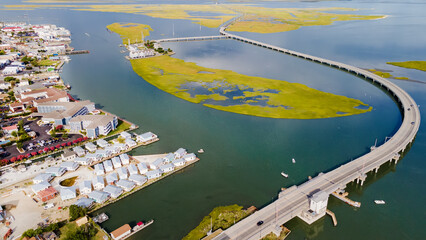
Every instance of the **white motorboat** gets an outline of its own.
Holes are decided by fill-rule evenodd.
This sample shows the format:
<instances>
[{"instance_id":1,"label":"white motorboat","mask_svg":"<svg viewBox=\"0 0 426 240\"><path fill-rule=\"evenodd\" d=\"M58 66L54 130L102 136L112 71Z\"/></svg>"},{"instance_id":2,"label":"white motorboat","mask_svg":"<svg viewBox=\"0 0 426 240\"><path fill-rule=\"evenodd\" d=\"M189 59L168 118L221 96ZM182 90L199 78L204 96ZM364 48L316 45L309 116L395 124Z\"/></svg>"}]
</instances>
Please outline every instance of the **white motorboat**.
<instances>
[{"instance_id":1,"label":"white motorboat","mask_svg":"<svg viewBox=\"0 0 426 240\"><path fill-rule=\"evenodd\" d=\"M199 149L198 152L199 153L204 153L204 150L203 149Z\"/></svg>"},{"instance_id":2,"label":"white motorboat","mask_svg":"<svg viewBox=\"0 0 426 240\"><path fill-rule=\"evenodd\" d=\"M297 162L296 161L293 157L292 159L292 162L293 164Z\"/></svg>"},{"instance_id":3,"label":"white motorboat","mask_svg":"<svg viewBox=\"0 0 426 240\"><path fill-rule=\"evenodd\" d=\"M385 204L385 201L383 200L374 200L375 204Z\"/></svg>"},{"instance_id":4,"label":"white motorboat","mask_svg":"<svg viewBox=\"0 0 426 240\"><path fill-rule=\"evenodd\" d=\"M287 174L283 172L281 172L281 175L286 178L288 177L288 174Z\"/></svg>"}]
</instances>

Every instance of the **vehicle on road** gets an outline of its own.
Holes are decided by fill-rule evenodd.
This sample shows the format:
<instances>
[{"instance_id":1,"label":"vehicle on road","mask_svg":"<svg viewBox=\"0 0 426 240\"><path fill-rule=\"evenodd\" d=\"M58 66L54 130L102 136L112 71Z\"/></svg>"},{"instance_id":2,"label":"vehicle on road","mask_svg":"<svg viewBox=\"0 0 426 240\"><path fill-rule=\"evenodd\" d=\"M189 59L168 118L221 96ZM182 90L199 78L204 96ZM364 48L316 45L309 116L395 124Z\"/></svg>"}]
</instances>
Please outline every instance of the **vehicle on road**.
<instances>
[{"instance_id":1,"label":"vehicle on road","mask_svg":"<svg viewBox=\"0 0 426 240\"><path fill-rule=\"evenodd\" d=\"M265 222L261 220L262 221L258 221L257 224L257 226L259 226L263 224Z\"/></svg>"}]
</instances>

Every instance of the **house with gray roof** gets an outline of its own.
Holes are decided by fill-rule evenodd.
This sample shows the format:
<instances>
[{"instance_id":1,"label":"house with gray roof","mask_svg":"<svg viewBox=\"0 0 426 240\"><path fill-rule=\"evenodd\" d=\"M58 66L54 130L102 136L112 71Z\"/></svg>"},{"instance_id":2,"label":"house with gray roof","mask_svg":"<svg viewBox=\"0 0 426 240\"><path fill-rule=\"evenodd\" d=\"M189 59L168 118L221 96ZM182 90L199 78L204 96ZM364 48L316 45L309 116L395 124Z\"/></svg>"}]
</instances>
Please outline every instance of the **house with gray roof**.
<instances>
[{"instance_id":1,"label":"house with gray roof","mask_svg":"<svg viewBox=\"0 0 426 240\"><path fill-rule=\"evenodd\" d=\"M103 139L100 139L96 141L96 143L99 147L104 148L108 147L110 145L107 141Z\"/></svg>"},{"instance_id":2,"label":"house with gray roof","mask_svg":"<svg viewBox=\"0 0 426 240\"><path fill-rule=\"evenodd\" d=\"M31 189L36 195L39 192L44 190L52 186L51 185L51 184L47 182L41 182L37 184L36 184L32 186L31 185Z\"/></svg>"},{"instance_id":3,"label":"house with gray roof","mask_svg":"<svg viewBox=\"0 0 426 240\"><path fill-rule=\"evenodd\" d=\"M76 157L76 153L73 151L69 149L65 149L61 155L62 160L66 161L70 161L72 160Z\"/></svg>"},{"instance_id":4,"label":"house with gray roof","mask_svg":"<svg viewBox=\"0 0 426 240\"><path fill-rule=\"evenodd\" d=\"M107 160L103 162L104 167L106 172L112 172L114 170L113 165L111 160Z\"/></svg>"},{"instance_id":5,"label":"house with gray roof","mask_svg":"<svg viewBox=\"0 0 426 240\"><path fill-rule=\"evenodd\" d=\"M61 175L65 174L66 170L65 168L59 167L51 167L47 168L45 172L51 174L56 177L59 176L63 176Z\"/></svg>"},{"instance_id":6,"label":"house with gray roof","mask_svg":"<svg viewBox=\"0 0 426 240\"><path fill-rule=\"evenodd\" d=\"M74 163L75 162L81 165L85 166L89 165L94 161L90 158L82 157L78 157L74 159Z\"/></svg>"},{"instance_id":7,"label":"house with gray roof","mask_svg":"<svg viewBox=\"0 0 426 240\"><path fill-rule=\"evenodd\" d=\"M115 130L118 124L118 118L113 115L80 115L75 117L70 120L70 126L73 131L77 131L86 130L88 138L96 138L101 135L107 136L111 131Z\"/></svg>"},{"instance_id":8,"label":"house with gray roof","mask_svg":"<svg viewBox=\"0 0 426 240\"><path fill-rule=\"evenodd\" d=\"M138 174L138 167L137 169L136 165L132 164L130 164L127 168L130 175L137 174Z\"/></svg>"},{"instance_id":9,"label":"house with gray roof","mask_svg":"<svg viewBox=\"0 0 426 240\"><path fill-rule=\"evenodd\" d=\"M149 164L150 169L157 169L164 163L164 159L163 158L159 158L157 159L151 163L150 162L150 166Z\"/></svg>"},{"instance_id":10,"label":"house with gray roof","mask_svg":"<svg viewBox=\"0 0 426 240\"><path fill-rule=\"evenodd\" d=\"M162 174L160 170L158 169L149 171L146 173L145 174L148 179L148 180L157 178L161 177Z\"/></svg>"},{"instance_id":11,"label":"house with gray roof","mask_svg":"<svg viewBox=\"0 0 426 240\"><path fill-rule=\"evenodd\" d=\"M96 202L92 199L86 198L81 198L77 200L73 205L76 205L80 207L90 209L93 205Z\"/></svg>"},{"instance_id":12,"label":"house with gray roof","mask_svg":"<svg viewBox=\"0 0 426 240\"><path fill-rule=\"evenodd\" d=\"M94 176L92 180L92 184L94 189L97 190L102 190L105 186L105 182L103 177L101 176Z\"/></svg>"},{"instance_id":13,"label":"house with gray roof","mask_svg":"<svg viewBox=\"0 0 426 240\"><path fill-rule=\"evenodd\" d=\"M125 153L124 153L119 156L122 164L124 165L128 165L130 163L130 159L128 155Z\"/></svg>"},{"instance_id":14,"label":"house with gray roof","mask_svg":"<svg viewBox=\"0 0 426 240\"><path fill-rule=\"evenodd\" d=\"M90 194L88 193L92 192L92 182L90 180L87 180L80 182L79 187L80 194L85 195Z\"/></svg>"},{"instance_id":15,"label":"house with gray roof","mask_svg":"<svg viewBox=\"0 0 426 240\"><path fill-rule=\"evenodd\" d=\"M163 165L159 167L159 170L164 173L170 172L174 170L174 165L172 163L168 163L168 164Z\"/></svg>"},{"instance_id":16,"label":"house with gray roof","mask_svg":"<svg viewBox=\"0 0 426 240\"><path fill-rule=\"evenodd\" d=\"M175 159L175 155L172 153L167 154L165 157L163 157L165 163L169 163L173 160Z\"/></svg>"},{"instance_id":17,"label":"house with gray roof","mask_svg":"<svg viewBox=\"0 0 426 240\"><path fill-rule=\"evenodd\" d=\"M109 194L112 198L116 198L120 196L123 192L123 189L120 187L112 185L109 185L105 187L103 191Z\"/></svg>"},{"instance_id":18,"label":"house with gray roof","mask_svg":"<svg viewBox=\"0 0 426 240\"><path fill-rule=\"evenodd\" d=\"M79 158L80 157L84 156L86 152L81 146L76 146L78 147L74 147L73 150L76 154Z\"/></svg>"},{"instance_id":19,"label":"house with gray roof","mask_svg":"<svg viewBox=\"0 0 426 240\"><path fill-rule=\"evenodd\" d=\"M186 160L184 161L192 161L196 160L197 157L196 156L194 153L188 153L190 154L186 154L182 157Z\"/></svg>"},{"instance_id":20,"label":"house with gray roof","mask_svg":"<svg viewBox=\"0 0 426 240\"><path fill-rule=\"evenodd\" d=\"M76 189L73 185L72 187L61 187L60 191L60 195L63 202L64 201L76 198L77 196Z\"/></svg>"},{"instance_id":21,"label":"house with gray roof","mask_svg":"<svg viewBox=\"0 0 426 240\"><path fill-rule=\"evenodd\" d=\"M184 148L179 148L178 150L174 152L175 158L181 158L188 153L187 152Z\"/></svg>"},{"instance_id":22,"label":"house with gray roof","mask_svg":"<svg viewBox=\"0 0 426 240\"><path fill-rule=\"evenodd\" d=\"M49 182L53 179L53 175L49 173L40 173L40 174L36 176L33 180L33 183L36 184L43 182Z\"/></svg>"},{"instance_id":23,"label":"house with gray roof","mask_svg":"<svg viewBox=\"0 0 426 240\"><path fill-rule=\"evenodd\" d=\"M128 180L132 181L138 185L142 185L147 182L147 177L142 175L137 174L133 174L129 176Z\"/></svg>"},{"instance_id":24,"label":"house with gray roof","mask_svg":"<svg viewBox=\"0 0 426 240\"><path fill-rule=\"evenodd\" d=\"M113 172L107 175L106 176L106 180L107 184L115 184L115 181L116 183L119 179L118 176L116 172Z\"/></svg>"},{"instance_id":25,"label":"house with gray roof","mask_svg":"<svg viewBox=\"0 0 426 240\"><path fill-rule=\"evenodd\" d=\"M101 204L108 200L110 196L110 194L106 192L95 190L88 194L88 196L89 198L94 200L96 203L100 203Z\"/></svg>"},{"instance_id":26,"label":"house with gray roof","mask_svg":"<svg viewBox=\"0 0 426 240\"><path fill-rule=\"evenodd\" d=\"M149 170L147 164L144 162L140 162L142 163L138 163L137 166L139 170L140 174L144 174Z\"/></svg>"},{"instance_id":27,"label":"house with gray roof","mask_svg":"<svg viewBox=\"0 0 426 240\"><path fill-rule=\"evenodd\" d=\"M118 173L120 179L126 179L128 178L128 174L127 169L126 167L122 167L122 168L117 169L117 173Z\"/></svg>"},{"instance_id":28,"label":"house with gray roof","mask_svg":"<svg viewBox=\"0 0 426 240\"><path fill-rule=\"evenodd\" d=\"M95 152L97 149L96 145L91 142L90 142L86 144L85 143L85 148L90 152Z\"/></svg>"},{"instance_id":29,"label":"house with gray roof","mask_svg":"<svg viewBox=\"0 0 426 240\"><path fill-rule=\"evenodd\" d=\"M94 171L96 175L101 175L105 174L105 172L104 165L101 163L97 164L94 167Z\"/></svg>"},{"instance_id":30,"label":"house with gray roof","mask_svg":"<svg viewBox=\"0 0 426 240\"><path fill-rule=\"evenodd\" d=\"M135 186L135 183L131 181L124 179L120 179L116 184L116 186L120 187L125 191L127 192L132 190Z\"/></svg>"},{"instance_id":31,"label":"house with gray roof","mask_svg":"<svg viewBox=\"0 0 426 240\"><path fill-rule=\"evenodd\" d=\"M61 167L66 169L68 171L73 171L77 170L80 165L77 163L73 161L72 162L70 161L66 162L61 163L60 167L61 165Z\"/></svg>"},{"instance_id":32,"label":"house with gray roof","mask_svg":"<svg viewBox=\"0 0 426 240\"><path fill-rule=\"evenodd\" d=\"M175 167L184 166L186 162L183 158L180 158L172 160L172 162L171 162Z\"/></svg>"},{"instance_id":33,"label":"house with gray roof","mask_svg":"<svg viewBox=\"0 0 426 240\"><path fill-rule=\"evenodd\" d=\"M33 113L33 116L41 116L43 122L54 122L54 126L63 125L68 125L71 119L81 115L85 115L94 110L95 108L94 103L87 100L86 101L70 102L45 102L37 104L37 113Z\"/></svg>"},{"instance_id":34,"label":"house with gray roof","mask_svg":"<svg viewBox=\"0 0 426 240\"><path fill-rule=\"evenodd\" d=\"M145 143L149 143L149 142L153 141L159 137L155 134L151 132L147 132L139 135L137 135L136 140L139 142Z\"/></svg>"},{"instance_id":35,"label":"house with gray roof","mask_svg":"<svg viewBox=\"0 0 426 240\"><path fill-rule=\"evenodd\" d=\"M113 165L115 169L121 168L122 166L121 161L119 157L114 157L110 160L112 160Z\"/></svg>"}]
</instances>

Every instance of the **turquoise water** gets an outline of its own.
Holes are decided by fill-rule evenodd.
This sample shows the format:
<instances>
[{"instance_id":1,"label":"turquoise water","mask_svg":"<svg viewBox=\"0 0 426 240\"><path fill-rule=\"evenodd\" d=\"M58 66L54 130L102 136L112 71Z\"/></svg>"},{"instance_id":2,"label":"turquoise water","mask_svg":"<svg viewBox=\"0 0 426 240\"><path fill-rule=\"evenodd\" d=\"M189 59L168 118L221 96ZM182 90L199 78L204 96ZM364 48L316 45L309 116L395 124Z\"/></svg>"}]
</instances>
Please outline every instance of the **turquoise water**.
<instances>
[{"instance_id":1,"label":"turquoise water","mask_svg":"<svg viewBox=\"0 0 426 240\"><path fill-rule=\"evenodd\" d=\"M347 73L268 50L239 42L227 40L163 44L177 52L174 56L207 67L233 70L239 73L302 83L317 89L359 99L374 107L372 112L349 117L314 120L267 119L218 111L179 99L152 86L134 73L129 63L120 52L120 38L115 34L107 32L105 26L114 22L133 22L149 24L154 30L149 39L171 37L174 24L176 37L218 34L216 29L200 28L189 21L158 19L131 14L82 12L63 9L26 11L22 12L1 11L2 20L28 14L32 23L51 23L71 29L74 49L89 49L91 54L75 56L65 65L62 75L65 81L73 86L71 94L94 101L98 106L125 118L141 126L139 132L152 131L158 134L161 140L155 144L135 150L131 154L145 154L169 152L183 146L193 152L202 147L206 152L200 156L202 160L192 166L101 210L111 217L101 226L109 232L126 223L134 224L141 220L156 219L154 224L137 234L131 239L180 239L193 228L216 206L232 204L261 207L275 198L280 188L302 183L310 176L327 171L367 152L377 138L380 145L387 136L392 136L401 122L400 113L392 99L382 91L365 81ZM342 22L327 26L310 27L284 33L270 34L241 33L241 35L291 49L343 62L364 68L376 68L392 70L394 75L426 82L426 73L387 65L386 61L425 60L426 22L426 4L420 2L408 4L401 1L385 2L351 1L345 2L328 1L304 3L267 3L269 7L351 7L363 9L359 13L391 15L383 20ZM350 198L362 202L362 207L357 210L330 197L329 209L336 213L339 227L333 227L330 218L326 217L309 227L296 218L286 225L293 231L288 239L420 239L426 235L424 224L426 196L424 150L426 145L425 128L422 124L416 140L409 152L397 166L383 166L377 175L370 175L364 187L350 186ZM423 107L426 103L425 84L393 80L416 99L424 118ZM379 206L373 203L373 199L383 199L388 204ZM290 178L284 179L280 174L281 170L287 172ZM291 164L291 158L296 158L297 164Z\"/></svg>"}]
</instances>

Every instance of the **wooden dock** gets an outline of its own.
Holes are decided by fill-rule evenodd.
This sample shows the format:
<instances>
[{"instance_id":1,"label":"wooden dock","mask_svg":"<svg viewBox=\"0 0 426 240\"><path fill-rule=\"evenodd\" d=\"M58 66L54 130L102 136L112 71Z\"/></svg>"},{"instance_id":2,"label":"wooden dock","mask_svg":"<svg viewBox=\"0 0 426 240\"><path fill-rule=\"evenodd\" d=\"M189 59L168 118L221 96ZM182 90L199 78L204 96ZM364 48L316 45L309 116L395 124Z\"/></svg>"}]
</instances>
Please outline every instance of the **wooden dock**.
<instances>
[{"instance_id":1,"label":"wooden dock","mask_svg":"<svg viewBox=\"0 0 426 240\"><path fill-rule=\"evenodd\" d=\"M333 225L336 226L337 226L337 219L335 215L331 210L327 209L326 212L330 217L331 215L331 217L333 221Z\"/></svg>"},{"instance_id":2,"label":"wooden dock","mask_svg":"<svg viewBox=\"0 0 426 240\"><path fill-rule=\"evenodd\" d=\"M356 207L361 207L361 203L359 202L354 201L350 199L347 197L348 193L346 192L340 194L336 192L334 192L330 194L337 198L350 205Z\"/></svg>"}]
</instances>

